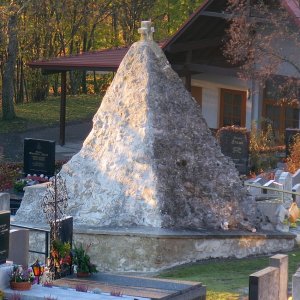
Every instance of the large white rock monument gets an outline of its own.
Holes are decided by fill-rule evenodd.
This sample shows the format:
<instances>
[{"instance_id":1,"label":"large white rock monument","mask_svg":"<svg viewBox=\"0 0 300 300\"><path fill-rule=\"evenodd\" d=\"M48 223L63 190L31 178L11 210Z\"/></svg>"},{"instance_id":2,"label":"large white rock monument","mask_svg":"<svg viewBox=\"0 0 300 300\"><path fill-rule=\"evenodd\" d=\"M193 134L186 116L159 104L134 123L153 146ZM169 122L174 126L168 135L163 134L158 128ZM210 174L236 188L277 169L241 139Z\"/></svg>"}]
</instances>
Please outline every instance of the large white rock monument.
<instances>
[{"instance_id":1,"label":"large white rock monument","mask_svg":"<svg viewBox=\"0 0 300 300\"><path fill-rule=\"evenodd\" d=\"M86 139L80 152L64 165L60 174L65 178L70 199L67 213L74 217L74 223L97 226L145 226L169 228L220 228L221 224L228 224L230 228L252 228L255 222L256 208L254 199L248 196L241 183L233 162L222 154L220 148L202 116L200 107L185 88L182 81L172 69L160 47L153 40L151 22L145 21L139 31L142 37L140 41L133 44L124 58L112 83L103 99L101 106L94 117L92 130ZM18 220L27 219L23 204L17 214ZM31 216L33 207L29 209Z\"/></svg>"}]
</instances>

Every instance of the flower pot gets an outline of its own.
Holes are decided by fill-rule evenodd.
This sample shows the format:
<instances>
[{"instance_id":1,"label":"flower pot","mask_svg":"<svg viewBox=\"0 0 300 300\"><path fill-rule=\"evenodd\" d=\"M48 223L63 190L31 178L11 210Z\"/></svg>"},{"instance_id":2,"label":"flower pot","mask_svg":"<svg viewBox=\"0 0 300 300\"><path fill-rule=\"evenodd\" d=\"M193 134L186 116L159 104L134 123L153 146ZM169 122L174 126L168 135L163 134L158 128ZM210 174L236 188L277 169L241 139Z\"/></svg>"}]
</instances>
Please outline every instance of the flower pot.
<instances>
[{"instance_id":1,"label":"flower pot","mask_svg":"<svg viewBox=\"0 0 300 300\"><path fill-rule=\"evenodd\" d=\"M77 272L77 277L81 278L86 277L90 277L91 273L85 272Z\"/></svg>"},{"instance_id":2,"label":"flower pot","mask_svg":"<svg viewBox=\"0 0 300 300\"><path fill-rule=\"evenodd\" d=\"M31 283L29 282L10 282L10 286L12 290L16 290L21 291L30 290L31 288Z\"/></svg>"}]
</instances>

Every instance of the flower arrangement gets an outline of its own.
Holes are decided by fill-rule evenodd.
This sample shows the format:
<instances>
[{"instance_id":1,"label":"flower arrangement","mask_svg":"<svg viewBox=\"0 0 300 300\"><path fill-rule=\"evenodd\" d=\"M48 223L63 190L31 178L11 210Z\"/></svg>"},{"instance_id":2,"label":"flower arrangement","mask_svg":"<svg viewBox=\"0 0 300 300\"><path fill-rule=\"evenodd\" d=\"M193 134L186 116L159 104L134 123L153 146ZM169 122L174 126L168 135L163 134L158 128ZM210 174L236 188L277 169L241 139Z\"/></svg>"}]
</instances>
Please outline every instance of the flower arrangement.
<instances>
[{"instance_id":1,"label":"flower arrangement","mask_svg":"<svg viewBox=\"0 0 300 300\"><path fill-rule=\"evenodd\" d=\"M90 244L84 249L82 244L78 247L75 246L73 250L73 260L77 274L80 273L87 273L89 274L98 272L96 266L90 262L90 257L87 253L88 249L90 248L91 244Z\"/></svg>"},{"instance_id":2,"label":"flower arrangement","mask_svg":"<svg viewBox=\"0 0 300 300\"><path fill-rule=\"evenodd\" d=\"M32 268L29 268L24 270L22 266L18 265L14 265L13 268L13 269L10 275L10 282L28 282L33 283L35 278Z\"/></svg>"},{"instance_id":3,"label":"flower arrangement","mask_svg":"<svg viewBox=\"0 0 300 300\"><path fill-rule=\"evenodd\" d=\"M123 294L122 291L114 289L114 291L113 289L110 293L111 296L122 297Z\"/></svg>"},{"instance_id":4,"label":"flower arrangement","mask_svg":"<svg viewBox=\"0 0 300 300\"><path fill-rule=\"evenodd\" d=\"M48 177L43 175L44 174L39 175L39 176L35 174L34 175L28 174L26 177L26 178L19 179L14 182L14 190L17 192L23 192L24 187L29 186L30 186L41 183L48 182L49 180L49 178Z\"/></svg>"},{"instance_id":5,"label":"flower arrangement","mask_svg":"<svg viewBox=\"0 0 300 300\"><path fill-rule=\"evenodd\" d=\"M13 186L14 181L18 178L19 178L22 172L22 164L18 163L5 163L1 162L0 165L0 192L6 191L10 190Z\"/></svg>"},{"instance_id":6,"label":"flower arrangement","mask_svg":"<svg viewBox=\"0 0 300 300\"><path fill-rule=\"evenodd\" d=\"M75 290L79 292L88 292L88 286L84 284L78 284L75 286Z\"/></svg>"},{"instance_id":7,"label":"flower arrangement","mask_svg":"<svg viewBox=\"0 0 300 300\"><path fill-rule=\"evenodd\" d=\"M39 176L36 174L30 175L32 174L27 174L27 175L26 179L29 180L40 183L46 182L50 181L49 180L48 176L43 175L45 174L40 174Z\"/></svg>"},{"instance_id":8,"label":"flower arrangement","mask_svg":"<svg viewBox=\"0 0 300 300\"><path fill-rule=\"evenodd\" d=\"M52 243L51 257L54 259L54 265L57 267L59 267L63 265L71 265L72 263L72 259L70 254L71 252L71 246L69 242L65 243L62 242L58 240L54 240Z\"/></svg>"}]
</instances>

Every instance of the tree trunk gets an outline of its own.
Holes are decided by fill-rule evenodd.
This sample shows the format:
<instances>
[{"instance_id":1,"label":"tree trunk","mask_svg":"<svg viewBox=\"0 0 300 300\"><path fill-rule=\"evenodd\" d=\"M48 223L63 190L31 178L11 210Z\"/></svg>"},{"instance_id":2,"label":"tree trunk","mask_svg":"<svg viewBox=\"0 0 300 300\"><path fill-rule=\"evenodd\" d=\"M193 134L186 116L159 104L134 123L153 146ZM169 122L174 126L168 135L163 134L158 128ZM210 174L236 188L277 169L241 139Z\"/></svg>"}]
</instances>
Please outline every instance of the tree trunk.
<instances>
[{"instance_id":1,"label":"tree trunk","mask_svg":"<svg viewBox=\"0 0 300 300\"><path fill-rule=\"evenodd\" d=\"M13 14L9 17L8 26L8 36L9 40L7 50L7 60L4 65L3 79L2 86L2 117L4 120L8 120L12 119L16 117L14 109L14 102L13 104L14 96L14 84L13 86L14 78L14 69L16 61L18 41L17 38L17 14Z\"/></svg>"}]
</instances>

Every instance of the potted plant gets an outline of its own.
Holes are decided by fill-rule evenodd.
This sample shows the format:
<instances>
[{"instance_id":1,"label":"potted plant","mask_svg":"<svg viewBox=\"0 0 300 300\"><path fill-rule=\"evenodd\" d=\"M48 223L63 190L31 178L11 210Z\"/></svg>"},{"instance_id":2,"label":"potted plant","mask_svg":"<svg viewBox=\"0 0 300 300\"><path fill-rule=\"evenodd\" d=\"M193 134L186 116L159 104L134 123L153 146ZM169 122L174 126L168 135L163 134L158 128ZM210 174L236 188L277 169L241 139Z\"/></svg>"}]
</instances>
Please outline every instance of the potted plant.
<instances>
[{"instance_id":1,"label":"potted plant","mask_svg":"<svg viewBox=\"0 0 300 300\"><path fill-rule=\"evenodd\" d=\"M30 290L35 277L33 273L32 268L29 268L25 270L21 266L17 265L14 265L12 271L10 275L10 285L11 289L16 290L22 291L23 290Z\"/></svg>"},{"instance_id":2,"label":"potted plant","mask_svg":"<svg viewBox=\"0 0 300 300\"><path fill-rule=\"evenodd\" d=\"M91 245L87 246L85 250L82 245L81 243L78 247L74 246L73 253L73 261L75 266L75 270L77 270L77 277L84 277L89 276L93 273L94 273L98 272L96 266L90 262L90 257L87 253L88 250Z\"/></svg>"},{"instance_id":3,"label":"potted plant","mask_svg":"<svg viewBox=\"0 0 300 300\"><path fill-rule=\"evenodd\" d=\"M0 291L0 300L3 300L4 294L4 293L1 289Z\"/></svg>"}]
</instances>

